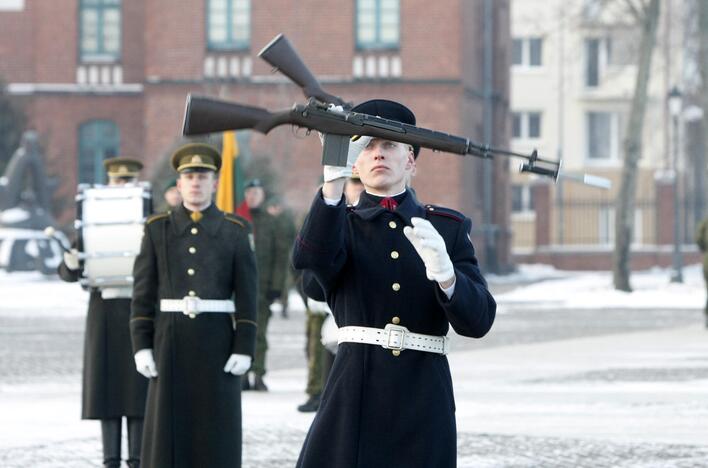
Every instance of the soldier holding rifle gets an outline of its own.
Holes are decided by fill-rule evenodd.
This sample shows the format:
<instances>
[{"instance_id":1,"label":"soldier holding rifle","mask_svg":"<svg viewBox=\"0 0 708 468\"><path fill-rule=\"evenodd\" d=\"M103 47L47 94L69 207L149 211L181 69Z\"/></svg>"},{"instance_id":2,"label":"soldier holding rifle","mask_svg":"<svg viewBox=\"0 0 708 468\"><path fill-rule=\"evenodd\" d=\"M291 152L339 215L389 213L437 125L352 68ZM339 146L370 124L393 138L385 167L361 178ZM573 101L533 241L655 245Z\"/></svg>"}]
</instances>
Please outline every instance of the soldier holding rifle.
<instances>
[{"instance_id":1,"label":"soldier holding rifle","mask_svg":"<svg viewBox=\"0 0 708 468\"><path fill-rule=\"evenodd\" d=\"M296 268L311 270L323 288L339 327L339 349L316 415L301 452L297 467L455 467L456 461L455 403L447 360L448 342L446 337L450 324L459 335L481 338L489 331L495 316L496 305L479 270L470 238L470 221L460 213L443 207L421 205L405 186L419 148L381 138L355 137L350 145L348 167L324 166L325 183L315 198L294 247L293 261ZM376 99L356 106L353 111L415 125L414 113L399 103ZM347 209L342 196L345 181L354 165L366 190L355 209Z\"/></svg>"}]
</instances>

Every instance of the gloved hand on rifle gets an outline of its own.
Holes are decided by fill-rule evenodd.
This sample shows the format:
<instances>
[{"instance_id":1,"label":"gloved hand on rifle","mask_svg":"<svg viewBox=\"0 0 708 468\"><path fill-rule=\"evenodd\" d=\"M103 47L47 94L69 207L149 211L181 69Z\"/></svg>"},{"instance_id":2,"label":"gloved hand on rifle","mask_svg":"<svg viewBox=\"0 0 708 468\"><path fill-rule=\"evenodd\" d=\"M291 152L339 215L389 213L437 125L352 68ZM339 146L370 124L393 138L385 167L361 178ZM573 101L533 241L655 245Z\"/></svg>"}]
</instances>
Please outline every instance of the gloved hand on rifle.
<instances>
[{"instance_id":1,"label":"gloved hand on rifle","mask_svg":"<svg viewBox=\"0 0 708 468\"><path fill-rule=\"evenodd\" d=\"M346 166L331 166L327 165L323 166L324 182L330 182L337 179L351 177L353 166L358 156L361 152L368 144L372 137L364 136L355 136L350 139ZM320 140L324 147L324 142L325 134L319 133ZM339 110L343 110L342 106L333 106L334 109Z\"/></svg>"},{"instance_id":2,"label":"gloved hand on rifle","mask_svg":"<svg viewBox=\"0 0 708 468\"><path fill-rule=\"evenodd\" d=\"M69 270L74 270L74 271L79 269L79 265L78 250L73 248L68 252L64 252L63 257L64 263Z\"/></svg>"}]
</instances>

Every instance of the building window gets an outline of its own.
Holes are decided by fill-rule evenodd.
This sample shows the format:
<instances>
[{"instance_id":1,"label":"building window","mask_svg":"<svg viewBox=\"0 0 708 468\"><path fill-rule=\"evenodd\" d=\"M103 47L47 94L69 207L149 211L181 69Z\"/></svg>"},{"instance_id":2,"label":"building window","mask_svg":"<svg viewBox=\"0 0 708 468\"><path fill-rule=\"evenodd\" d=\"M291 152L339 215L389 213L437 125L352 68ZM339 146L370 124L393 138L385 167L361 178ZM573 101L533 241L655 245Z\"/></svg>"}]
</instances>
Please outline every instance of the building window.
<instances>
[{"instance_id":1,"label":"building window","mask_svg":"<svg viewBox=\"0 0 708 468\"><path fill-rule=\"evenodd\" d=\"M113 157L119 154L120 140L120 132L118 127L114 122L106 120L92 120L81 125L79 129L79 146L78 179L79 183L83 183L96 184L105 183L105 173L103 165L103 161L108 158Z\"/></svg>"},{"instance_id":2,"label":"building window","mask_svg":"<svg viewBox=\"0 0 708 468\"><path fill-rule=\"evenodd\" d=\"M120 60L121 46L121 0L80 0L79 15L80 39L80 58L82 62L92 61L103 62L114 62Z\"/></svg>"},{"instance_id":3,"label":"building window","mask_svg":"<svg viewBox=\"0 0 708 468\"><path fill-rule=\"evenodd\" d=\"M222 50L246 50L250 48L251 28L251 0L208 0L207 23L207 40L209 49Z\"/></svg>"},{"instance_id":4,"label":"building window","mask_svg":"<svg viewBox=\"0 0 708 468\"><path fill-rule=\"evenodd\" d=\"M620 55L614 54L616 56L613 60L613 41L611 37L605 37L601 38L585 38L585 72L584 76L585 86L589 88L599 87L603 73L608 65L615 64L618 60L630 63L632 60L626 57L627 53L623 48Z\"/></svg>"},{"instance_id":5,"label":"building window","mask_svg":"<svg viewBox=\"0 0 708 468\"><path fill-rule=\"evenodd\" d=\"M618 133L619 126L617 114L608 112L588 112L586 115L586 125L587 159L592 160L614 160L618 159L619 137Z\"/></svg>"},{"instance_id":6,"label":"building window","mask_svg":"<svg viewBox=\"0 0 708 468\"><path fill-rule=\"evenodd\" d=\"M512 213L519 213L533 211L534 207L532 192L530 186L518 184L512 184Z\"/></svg>"},{"instance_id":7,"label":"building window","mask_svg":"<svg viewBox=\"0 0 708 468\"><path fill-rule=\"evenodd\" d=\"M514 38L512 41L512 64L516 66L529 67L541 67L543 64L542 54L543 50L543 39L539 37L531 37L527 38Z\"/></svg>"},{"instance_id":8,"label":"building window","mask_svg":"<svg viewBox=\"0 0 708 468\"><path fill-rule=\"evenodd\" d=\"M542 113L533 111L535 112L512 112L512 137L518 139L537 139L541 137Z\"/></svg>"},{"instance_id":9,"label":"building window","mask_svg":"<svg viewBox=\"0 0 708 468\"><path fill-rule=\"evenodd\" d=\"M400 9L399 0L357 0L356 33L356 43L358 49L395 49L399 47L400 35Z\"/></svg>"}]
</instances>

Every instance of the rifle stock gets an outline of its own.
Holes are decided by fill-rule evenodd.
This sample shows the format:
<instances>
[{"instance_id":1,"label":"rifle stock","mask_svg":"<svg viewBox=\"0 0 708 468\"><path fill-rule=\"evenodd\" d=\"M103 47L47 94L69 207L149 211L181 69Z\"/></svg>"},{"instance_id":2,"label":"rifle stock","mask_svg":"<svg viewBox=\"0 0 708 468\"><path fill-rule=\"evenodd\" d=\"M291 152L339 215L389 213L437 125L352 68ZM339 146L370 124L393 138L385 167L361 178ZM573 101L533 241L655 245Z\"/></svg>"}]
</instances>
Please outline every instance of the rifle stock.
<instances>
[{"instance_id":1,"label":"rifle stock","mask_svg":"<svg viewBox=\"0 0 708 468\"><path fill-rule=\"evenodd\" d=\"M325 103L329 103L346 107L351 107L339 97L326 93L321 86L319 82L310 71L301 59L288 39L282 33L277 36L260 51L258 56L288 77L292 81L301 87L306 97L313 98Z\"/></svg>"}]
</instances>

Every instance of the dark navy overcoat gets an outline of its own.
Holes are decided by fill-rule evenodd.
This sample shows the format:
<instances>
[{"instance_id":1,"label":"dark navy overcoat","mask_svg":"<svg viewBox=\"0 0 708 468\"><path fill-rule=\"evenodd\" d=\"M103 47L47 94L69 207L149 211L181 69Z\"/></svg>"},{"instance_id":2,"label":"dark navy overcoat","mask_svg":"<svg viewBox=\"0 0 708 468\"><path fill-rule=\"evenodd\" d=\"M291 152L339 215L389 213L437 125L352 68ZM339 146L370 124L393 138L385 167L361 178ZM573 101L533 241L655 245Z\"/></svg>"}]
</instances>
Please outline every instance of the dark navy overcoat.
<instances>
[{"instance_id":1,"label":"dark navy overcoat","mask_svg":"<svg viewBox=\"0 0 708 468\"><path fill-rule=\"evenodd\" d=\"M412 332L433 335L447 335L450 324L459 335L480 338L489 331L495 316L496 305L479 270L469 235L471 224L468 218L453 210L419 204L412 192L404 193L395 212L379 207L377 197L364 193L356 209L347 209L343 202L336 206L327 206L319 191L294 246L293 263L296 268L311 270L323 287L338 326L362 326L383 328L396 317ZM354 343L341 343L323 394L321 404L303 446L297 466L303 468L326 467L348 468L405 467L443 468L456 466L456 431L454 394L447 359L443 355L404 349L398 356L379 346ZM427 279L424 264L402 231L413 216L427 218L444 238L456 275L455 292L449 300L438 284Z\"/></svg>"}]
</instances>

